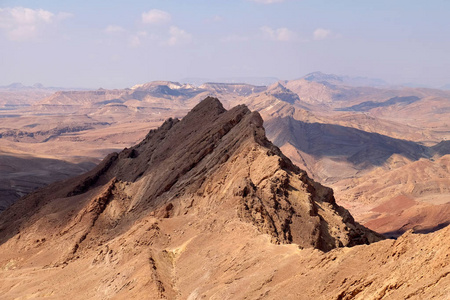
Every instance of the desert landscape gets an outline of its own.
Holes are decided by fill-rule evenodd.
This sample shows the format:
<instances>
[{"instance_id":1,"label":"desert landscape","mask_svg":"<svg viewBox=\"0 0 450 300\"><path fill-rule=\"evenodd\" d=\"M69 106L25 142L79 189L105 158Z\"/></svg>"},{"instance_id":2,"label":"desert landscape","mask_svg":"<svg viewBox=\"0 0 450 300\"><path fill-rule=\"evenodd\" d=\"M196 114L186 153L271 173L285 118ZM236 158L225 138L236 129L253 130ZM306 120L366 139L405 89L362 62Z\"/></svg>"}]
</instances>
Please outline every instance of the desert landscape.
<instances>
[{"instance_id":1,"label":"desert landscape","mask_svg":"<svg viewBox=\"0 0 450 300\"><path fill-rule=\"evenodd\" d=\"M268 87L243 84L209 83L198 86L173 82L151 82L123 90L62 91L34 101L29 98L27 106L8 111L3 118L0 145L11 153L31 155L27 159L43 157L73 164L79 168L66 168L67 176L79 174L91 168L109 153L137 144L150 129L157 127L170 117L181 118L203 98L209 95L220 99L227 109L243 103L262 115L268 138L276 145L297 165L308 172L309 176L333 188L338 202L348 208L356 220L377 231L397 236L409 229L426 230L441 226L450 220L448 210L450 178L448 166L450 146L447 140L450 134L450 92L407 88L397 89L348 86L334 82L339 76L317 72L295 81L280 81ZM5 194L20 196L20 190L4 188ZM43 182L36 181L26 190L51 182L51 178ZM9 169L5 169L5 178L15 186ZM396 202L386 211L377 207ZM17 172L28 182L27 177L36 175ZM56 171L46 176L60 178ZM427 219L427 210L434 216ZM350 110L346 107L364 107ZM391 116L395 106L396 117ZM320 93L320 100L313 100ZM288 87L295 88L297 92L291 91ZM6 202L12 203L11 195ZM341 95L333 100L335 94Z\"/></svg>"},{"instance_id":2,"label":"desert landscape","mask_svg":"<svg viewBox=\"0 0 450 300\"><path fill-rule=\"evenodd\" d=\"M448 4L413 1L352 3L325 1L327 5L295 0L240 0L211 4L179 1L114 3L97 0L81 5L72 1L39 4L24 0L16 3L8 0L0 5L0 47L4 53L0 80L0 299L321 299L325 300L450 299L450 79L448 56L450 44L435 32L449 33Z\"/></svg>"},{"instance_id":3,"label":"desert landscape","mask_svg":"<svg viewBox=\"0 0 450 300\"><path fill-rule=\"evenodd\" d=\"M415 234L410 230L397 240L389 240L355 222L347 210L336 204L333 191L312 180L265 137L261 115L240 104L227 112L217 98L208 97L197 105L182 120L169 118L157 129L151 130L139 144L108 156L90 172L75 178L52 184L21 199L4 212L0 223L4 294L8 299L22 296L63 298L73 294L80 298L142 298L194 299L200 297L229 299L266 297L313 298L320 294L323 299L342 299L374 297L387 297L421 299L448 295L449 261L448 228L427 235ZM377 271L367 275L368 270L354 267L363 261L369 261ZM84 279L75 284L64 279L74 275ZM299 285L310 287L299 291L294 287ZM409 262L414 255L414 268ZM302 268L290 268L296 263Z\"/></svg>"}]
</instances>

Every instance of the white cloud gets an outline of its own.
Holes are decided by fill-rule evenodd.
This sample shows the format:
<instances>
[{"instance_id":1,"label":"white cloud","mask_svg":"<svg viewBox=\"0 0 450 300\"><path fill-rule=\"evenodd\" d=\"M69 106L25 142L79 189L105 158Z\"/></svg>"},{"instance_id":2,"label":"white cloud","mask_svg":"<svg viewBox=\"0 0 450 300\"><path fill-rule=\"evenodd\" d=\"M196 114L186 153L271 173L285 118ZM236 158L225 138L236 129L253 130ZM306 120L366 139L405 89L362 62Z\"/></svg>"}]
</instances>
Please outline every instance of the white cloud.
<instances>
[{"instance_id":1,"label":"white cloud","mask_svg":"<svg viewBox=\"0 0 450 300\"><path fill-rule=\"evenodd\" d=\"M266 38L277 41L292 41L296 39L296 33L292 31L287 28L281 28L273 29L267 26L264 26L260 28L262 32L265 38Z\"/></svg>"},{"instance_id":2,"label":"white cloud","mask_svg":"<svg viewBox=\"0 0 450 300\"><path fill-rule=\"evenodd\" d=\"M166 43L167 45L171 46L188 43L191 41L192 37L193 36L184 30L175 26L171 26L169 30L169 34L170 36Z\"/></svg>"},{"instance_id":3,"label":"white cloud","mask_svg":"<svg viewBox=\"0 0 450 300\"><path fill-rule=\"evenodd\" d=\"M130 37L129 41L129 45L134 48L136 48L140 46L141 44L141 40L139 36L135 35L134 35Z\"/></svg>"},{"instance_id":4,"label":"white cloud","mask_svg":"<svg viewBox=\"0 0 450 300\"><path fill-rule=\"evenodd\" d=\"M56 14L42 9L33 9L21 7L15 7L11 8L7 7L8 8L0 8L0 30L4 31L8 39L15 41L23 41L36 39L46 27L68 18L72 16L72 14L61 12Z\"/></svg>"},{"instance_id":5,"label":"white cloud","mask_svg":"<svg viewBox=\"0 0 450 300\"><path fill-rule=\"evenodd\" d=\"M142 22L145 24L161 24L168 23L171 19L171 15L167 12L160 10L156 9L152 9L152 10L142 13Z\"/></svg>"},{"instance_id":6,"label":"white cloud","mask_svg":"<svg viewBox=\"0 0 450 300\"><path fill-rule=\"evenodd\" d=\"M332 33L332 31L327 29L319 28L318 28L313 32L313 36L314 40L323 40L328 38L331 37Z\"/></svg>"},{"instance_id":7,"label":"white cloud","mask_svg":"<svg viewBox=\"0 0 450 300\"><path fill-rule=\"evenodd\" d=\"M129 40L129 45L134 48L136 48L140 46L142 42L142 39L146 37L147 36L147 32L145 31L140 31L135 34L132 35Z\"/></svg>"},{"instance_id":8,"label":"white cloud","mask_svg":"<svg viewBox=\"0 0 450 300\"><path fill-rule=\"evenodd\" d=\"M106 27L104 31L105 32L109 34L122 33L126 31L123 27L116 25L110 25Z\"/></svg>"},{"instance_id":9,"label":"white cloud","mask_svg":"<svg viewBox=\"0 0 450 300\"><path fill-rule=\"evenodd\" d=\"M267 4L271 4L284 2L284 0L250 0L250 1L258 3Z\"/></svg>"}]
</instances>

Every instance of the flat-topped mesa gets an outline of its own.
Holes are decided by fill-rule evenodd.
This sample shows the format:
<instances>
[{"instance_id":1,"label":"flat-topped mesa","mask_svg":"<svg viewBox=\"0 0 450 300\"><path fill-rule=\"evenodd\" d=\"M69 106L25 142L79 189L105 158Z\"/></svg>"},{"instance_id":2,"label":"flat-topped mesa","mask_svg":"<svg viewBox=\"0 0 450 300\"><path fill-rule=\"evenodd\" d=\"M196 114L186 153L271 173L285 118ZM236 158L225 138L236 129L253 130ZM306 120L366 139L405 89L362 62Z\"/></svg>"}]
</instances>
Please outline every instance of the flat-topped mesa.
<instances>
[{"instance_id":1,"label":"flat-topped mesa","mask_svg":"<svg viewBox=\"0 0 450 300\"><path fill-rule=\"evenodd\" d=\"M113 239L115 234L128 230L128 225L149 215L164 219L180 216L192 218L192 222L226 223L232 220L251 226L261 233L268 234L274 243L296 243L302 248L312 247L325 251L338 247L369 243L383 238L355 222L349 212L335 203L332 190L313 181L266 138L261 116L256 112L252 112L243 104L226 111L217 98L208 97L197 105L182 120L168 119L157 130L151 130L142 142L135 146L110 155L92 171L64 183L63 187L54 185L22 199L16 207L29 210L24 215L39 214L39 208L29 209L43 205L52 205L57 197L70 198L71 203L78 203L78 213L61 226L64 234L77 227L78 220L91 220L88 230L91 242L96 240L94 232L108 232L109 236L104 233L97 238ZM88 232L76 244L75 251L81 249ZM108 212L108 222L97 222ZM7 216L22 214L14 211L14 205ZM101 223L102 229L96 231L91 229ZM28 202L34 205L24 205Z\"/></svg>"},{"instance_id":2,"label":"flat-topped mesa","mask_svg":"<svg viewBox=\"0 0 450 300\"><path fill-rule=\"evenodd\" d=\"M248 96L254 93L264 92L268 88L265 86L259 86L243 83L220 83L208 82L199 86L199 88L209 91L215 94L219 94L226 93L236 94L242 96Z\"/></svg>"}]
</instances>

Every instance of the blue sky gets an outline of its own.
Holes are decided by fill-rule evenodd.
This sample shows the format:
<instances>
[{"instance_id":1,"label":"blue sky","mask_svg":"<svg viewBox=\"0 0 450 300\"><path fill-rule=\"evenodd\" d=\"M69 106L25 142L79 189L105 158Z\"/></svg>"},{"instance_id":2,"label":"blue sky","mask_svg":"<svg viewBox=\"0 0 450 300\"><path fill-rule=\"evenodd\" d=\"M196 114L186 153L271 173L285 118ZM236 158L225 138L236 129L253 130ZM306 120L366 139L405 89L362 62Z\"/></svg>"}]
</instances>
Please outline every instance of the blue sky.
<instances>
[{"instance_id":1,"label":"blue sky","mask_svg":"<svg viewBox=\"0 0 450 300\"><path fill-rule=\"evenodd\" d=\"M15 82L30 84L38 82L48 86L121 88L154 80L178 80L188 77L214 78L235 77L277 77L281 79L294 79L314 71L354 76L380 78L394 84L413 82L438 87L450 83L450 1L382 0L374 1L324 0L248 0L208 1L204 0L184 1L165 0L153 1L101 1L97 0L61 1L18 1L0 0L0 86Z\"/></svg>"}]
</instances>

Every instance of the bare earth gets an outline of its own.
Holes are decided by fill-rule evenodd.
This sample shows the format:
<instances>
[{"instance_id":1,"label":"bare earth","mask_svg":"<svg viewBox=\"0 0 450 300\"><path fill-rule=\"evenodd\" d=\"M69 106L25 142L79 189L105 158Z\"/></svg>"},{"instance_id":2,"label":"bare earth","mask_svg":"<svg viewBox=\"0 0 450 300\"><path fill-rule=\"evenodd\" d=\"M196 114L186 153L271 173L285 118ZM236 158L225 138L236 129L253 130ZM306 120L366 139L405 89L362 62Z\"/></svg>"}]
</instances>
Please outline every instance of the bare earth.
<instances>
[{"instance_id":1,"label":"bare earth","mask_svg":"<svg viewBox=\"0 0 450 300\"><path fill-rule=\"evenodd\" d=\"M206 98L182 120L169 119L159 129L151 131L138 145L108 156L93 170L81 176L48 186L21 199L0 215L0 292L3 299L21 299L45 297L51 299L346 299L445 299L450 297L450 227L425 235L409 231L396 240L386 240L355 222L348 211L336 204L332 190L313 181L266 139L260 115L240 105L227 112L216 98ZM380 206L375 211L386 211L389 206Z\"/></svg>"},{"instance_id":2,"label":"bare earth","mask_svg":"<svg viewBox=\"0 0 450 300\"><path fill-rule=\"evenodd\" d=\"M349 209L358 221L375 230L395 236L411 228L429 230L450 220L450 215L441 214L436 219L433 206L446 205L450 202L448 177L450 144L444 140L450 138L450 93L441 90L384 87L380 88L345 85L333 76L314 73L297 80L281 81L266 88L242 84L209 83L198 87L162 81L148 83L123 90L63 91L49 95L49 91L23 91L18 94L7 90L3 95L6 110L0 113L0 150L10 153L17 153L38 159L43 157L62 161L61 165L86 162L97 163L107 154L135 144L144 138L149 129L158 127L169 117L182 117L203 98L208 95L218 96L227 108L244 103L252 110L259 111L265 121L268 137L296 164L308 172L309 176L332 187L335 191L337 202ZM45 181L35 179L43 174L37 172L21 173L30 190L62 178L49 170L45 172ZM403 196L414 201L413 207L393 206L393 211L381 213L371 210L378 206ZM6 207L23 193L17 185L11 184L3 190L11 198L0 198L1 207ZM11 110L11 100L19 100L22 106ZM68 167L65 174L77 175L81 172ZM428 211L433 217L414 217L415 214L426 215ZM0 177L9 178L9 172L0 173Z\"/></svg>"}]
</instances>

